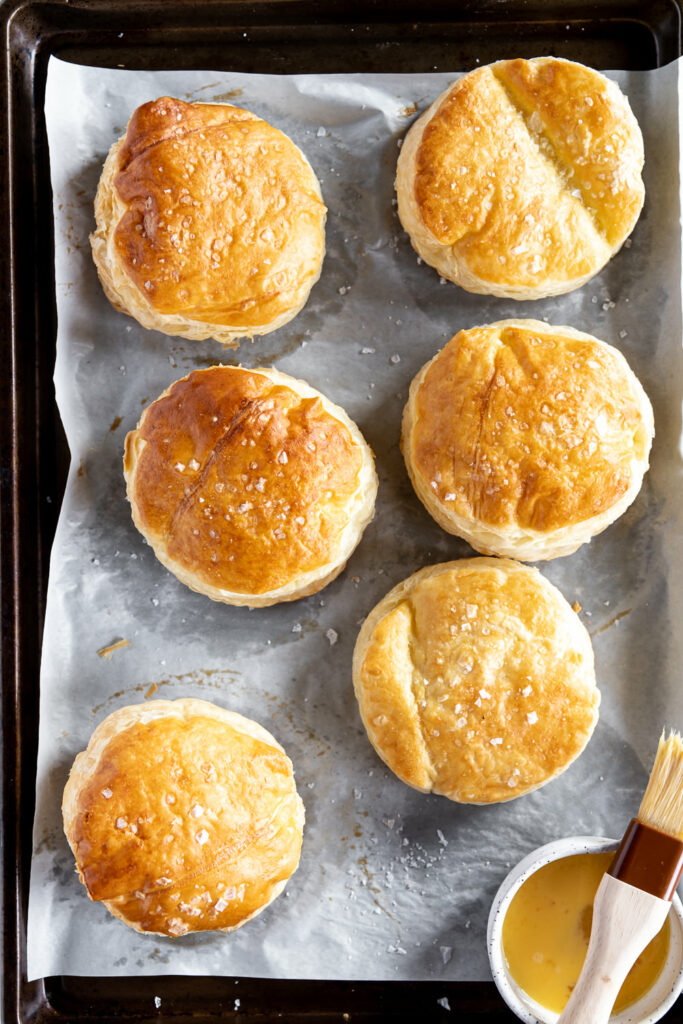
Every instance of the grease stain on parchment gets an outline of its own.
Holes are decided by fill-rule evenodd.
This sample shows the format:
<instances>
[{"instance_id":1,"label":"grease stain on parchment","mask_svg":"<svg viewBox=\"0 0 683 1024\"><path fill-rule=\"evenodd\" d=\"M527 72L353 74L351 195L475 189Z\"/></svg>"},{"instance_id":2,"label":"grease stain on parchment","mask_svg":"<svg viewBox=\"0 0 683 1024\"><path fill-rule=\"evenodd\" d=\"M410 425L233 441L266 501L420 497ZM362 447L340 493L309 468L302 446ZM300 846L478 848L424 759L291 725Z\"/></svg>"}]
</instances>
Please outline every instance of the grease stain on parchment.
<instances>
[{"instance_id":1,"label":"grease stain on parchment","mask_svg":"<svg viewBox=\"0 0 683 1024\"><path fill-rule=\"evenodd\" d=\"M181 683L188 685L207 688L222 692L225 688L224 682L233 682L242 675L235 670L221 669L211 669L207 670L198 670L170 676L164 679L147 681L133 686L120 689L92 708L91 713L96 714L111 703L129 695L133 698L135 694L143 694L144 699L150 699L162 687Z\"/></svg>"},{"instance_id":2,"label":"grease stain on parchment","mask_svg":"<svg viewBox=\"0 0 683 1024\"><path fill-rule=\"evenodd\" d=\"M588 634L591 636L595 636L605 631L610 628L633 611L630 607L614 615L607 623Z\"/></svg>"}]
</instances>

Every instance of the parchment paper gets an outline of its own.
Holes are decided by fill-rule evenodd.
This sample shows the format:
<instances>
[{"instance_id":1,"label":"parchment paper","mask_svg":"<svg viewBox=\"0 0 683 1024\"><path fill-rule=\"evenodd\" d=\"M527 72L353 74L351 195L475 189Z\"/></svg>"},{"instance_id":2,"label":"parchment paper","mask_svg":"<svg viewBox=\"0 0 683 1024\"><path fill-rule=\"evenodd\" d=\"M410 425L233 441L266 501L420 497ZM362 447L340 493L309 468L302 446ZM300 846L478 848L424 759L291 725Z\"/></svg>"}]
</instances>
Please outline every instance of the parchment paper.
<instances>
[{"instance_id":1,"label":"parchment paper","mask_svg":"<svg viewBox=\"0 0 683 1024\"><path fill-rule=\"evenodd\" d=\"M73 460L52 557L42 663L37 804L28 932L28 978L50 975L210 974L323 979L480 979L489 977L484 938L490 899L509 868L530 850L558 836L581 833L619 836L637 809L662 725L683 723L681 684L682 531L681 420L681 233L679 220L678 67L614 76L627 93L645 134L647 201L632 240L601 274L577 292L546 301L521 303L467 294L418 262L395 215L393 181L399 142L414 117L456 77L448 74L273 77L209 72L159 73L83 68L51 60L46 99L54 200L59 333L55 384ZM351 686L351 656L360 621L391 586L422 565L472 554L466 544L438 529L413 495L398 448L401 414L411 377L458 329L511 316L547 318L594 334L622 349L654 402L657 432L650 470L639 498L623 518L575 555L540 566L571 602L578 601L593 638L602 703L600 723L584 754L562 777L535 793L499 806L467 807L415 792L398 781L376 757L361 726ZM159 564L132 524L122 476L122 443L144 407L175 379L220 360L254 367L270 365L307 380L349 411L376 452L380 486L377 515L342 576L317 596L255 612L216 604L184 587ZM187 342L145 330L109 305L98 282L88 246L94 194L104 158L136 105L164 94L196 100L227 100L251 109L285 131L302 147L320 177L328 212L326 263L306 307L288 326L231 354L211 341ZM206 933L174 940L135 934L86 897L61 830L60 797L71 764L102 717L120 706L150 698L202 697L257 719L277 736L293 760L308 816L301 865L282 896L259 918L232 935ZM121 637L131 643L105 660L96 651Z\"/></svg>"}]
</instances>

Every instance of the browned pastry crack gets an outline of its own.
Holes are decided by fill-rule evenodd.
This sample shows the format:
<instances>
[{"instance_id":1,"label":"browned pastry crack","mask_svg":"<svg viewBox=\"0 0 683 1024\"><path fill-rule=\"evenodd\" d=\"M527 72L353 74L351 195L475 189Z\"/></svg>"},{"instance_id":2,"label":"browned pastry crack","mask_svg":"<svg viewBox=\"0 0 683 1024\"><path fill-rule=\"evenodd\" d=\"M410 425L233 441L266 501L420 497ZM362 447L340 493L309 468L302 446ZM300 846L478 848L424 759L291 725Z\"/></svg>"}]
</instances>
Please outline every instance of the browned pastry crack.
<instances>
[{"instance_id":1,"label":"browned pastry crack","mask_svg":"<svg viewBox=\"0 0 683 1024\"><path fill-rule=\"evenodd\" d=\"M502 63L498 65L493 65L491 69L511 106L517 111L529 135L529 140L535 147L539 157L556 176L559 189L567 191L579 200L592 221L596 233L608 244L613 244L613 239L608 239L599 217L599 209L590 195L590 191L580 180L576 166L560 148L554 135L539 117L537 108L524 101L521 95L515 91L511 80L508 76L510 70ZM574 190L578 187L580 193L577 197Z\"/></svg>"},{"instance_id":2,"label":"browned pastry crack","mask_svg":"<svg viewBox=\"0 0 683 1024\"><path fill-rule=\"evenodd\" d=\"M340 571L372 514L376 485L371 453L354 424L336 407L306 385L273 371L251 371L234 367L215 367L195 372L175 383L145 411L137 429L127 436L124 464L134 521L163 563L188 585L217 599L244 603L288 599L282 588L291 588L291 598L299 597L297 580L316 590Z\"/></svg>"},{"instance_id":3,"label":"browned pastry crack","mask_svg":"<svg viewBox=\"0 0 683 1024\"><path fill-rule=\"evenodd\" d=\"M614 83L583 65L553 58L499 62L468 73L448 88L410 128L399 155L396 183L399 216L418 254L446 278L472 291L526 300L559 294L581 286L614 255L634 227L644 200L642 135L625 97Z\"/></svg>"},{"instance_id":4,"label":"browned pastry crack","mask_svg":"<svg viewBox=\"0 0 683 1024\"><path fill-rule=\"evenodd\" d=\"M419 494L430 510L437 504L445 517L456 516L483 527L549 534L610 513L642 476L651 437L651 410L646 398L620 353L590 336L532 321L505 321L459 332L414 381L404 419L403 446L407 464Z\"/></svg>"}]
</instances>

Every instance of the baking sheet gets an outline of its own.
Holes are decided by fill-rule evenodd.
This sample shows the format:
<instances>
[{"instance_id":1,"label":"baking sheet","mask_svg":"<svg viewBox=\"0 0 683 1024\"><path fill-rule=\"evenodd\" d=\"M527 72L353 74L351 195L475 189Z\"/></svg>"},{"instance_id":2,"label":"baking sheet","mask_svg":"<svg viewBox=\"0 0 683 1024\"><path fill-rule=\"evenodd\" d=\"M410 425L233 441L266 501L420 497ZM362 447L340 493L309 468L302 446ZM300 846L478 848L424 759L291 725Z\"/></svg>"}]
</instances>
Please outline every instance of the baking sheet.
<instances>
[{"instance_id":1,"label":"baking sheet","mask_svg":"<svg viewBox=\"0 0 683 1024\"><path fill-rule=\"evenodd\" d=\"M418 262L396 217L392 185L399 142L411 122L456 76L447 74L274 77L210 72L137 72L84 68L50 59L46 103L54 196L58 317L56 393L73 460L52 557L42 661L37 799L28 924L28 979L49 975L209 974L298 978L479 980L489 977L484 938L489 904L507 869L531 849L555 837L578 832L619 836L638 805L662 724L683 724L681 613L682 593L681 344L678 64L646 73L615 73L644 129L647 203L631 241L597 278L572 295L526 303L469 295ZM398 448L401 414L411 376L460 328L512 316L545 318L593 333L623 350L654 403L657 432L650 471L638 500L621 520L570 558L540 565L571 603L577 599L594 642L602 705L598 730L580 759L557 781L517 801L492 807L467 807L418 793L401 784L376 757L362 730L351 687L351 656L360 621L391 586L422 565L472 554L467 545L437 528L414 496ZM218 361L280 368L323 391L355 419L376 453L380 487L376 516L343 575L321 593L289 605L253 611L218 605L186 589L159 564L131 522L121 470L123 436L136 424L142 409L176 378ZM163 94L244 105L286 131L303 150L318 174L329 210L324 270L305 309L286 327L230 353L211 341L189 342L147 331L109 306L99 285L88 247L94 194L104 158L136 105ZM60 797L72 760L104 715L130 702L184 696L207 698L260 721L278 737L293 760L308 818L301 864L283 896L253 922L232 935L206 933L174 940L135 934L86 898L61 829ZM106 660L96 652L119 638L130 641Z\"/></svg>"}]
</instances>

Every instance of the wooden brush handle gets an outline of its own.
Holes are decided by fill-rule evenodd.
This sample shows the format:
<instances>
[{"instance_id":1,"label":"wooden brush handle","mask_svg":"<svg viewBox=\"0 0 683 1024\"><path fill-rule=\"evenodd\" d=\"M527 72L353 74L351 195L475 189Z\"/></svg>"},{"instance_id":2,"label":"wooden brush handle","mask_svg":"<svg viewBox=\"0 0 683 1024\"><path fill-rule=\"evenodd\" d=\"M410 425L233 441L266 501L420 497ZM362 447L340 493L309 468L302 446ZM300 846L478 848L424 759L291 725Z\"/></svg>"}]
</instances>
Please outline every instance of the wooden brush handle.
<instances>
[{"instance_id":1,"label":"wooden brush handle","mask_svg":"<svg viewBox=\"0 0 683 1024\"><path fill-rule=\"evenodd\" d=\"M661 899L616 878L606 873L599 885L594 903L592 926L587 954L578 980L557 1024L606 1024L622 984L635 961L645 947L662 928L671 905L669 901Z\"/></svg>"}]
</instances>

